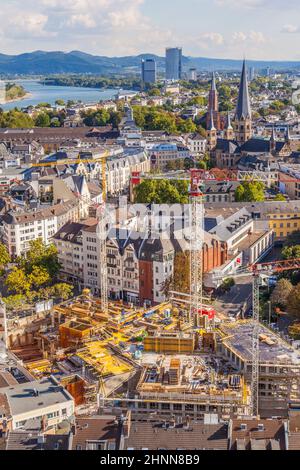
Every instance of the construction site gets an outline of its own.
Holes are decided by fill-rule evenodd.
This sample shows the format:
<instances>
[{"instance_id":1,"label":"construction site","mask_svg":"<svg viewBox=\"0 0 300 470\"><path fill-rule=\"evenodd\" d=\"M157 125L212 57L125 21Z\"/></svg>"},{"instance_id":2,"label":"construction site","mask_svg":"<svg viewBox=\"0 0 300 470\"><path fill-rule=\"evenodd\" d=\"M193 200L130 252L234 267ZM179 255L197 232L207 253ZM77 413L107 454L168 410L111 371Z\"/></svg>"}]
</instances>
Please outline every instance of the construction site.
<instances>
[{"instance_id":1,"label":"construction site","mask_svg":"<svg viewBox=\"0 0 300 470\"><path fill-rule=\"evenodd\" d=\"M193 170L191 175L190 294L184 294L176 292L170 293L170 301L153 307L135 307L119 301L111 302L108 296L107 271L106 232L105 216L101 218L99 223L101 262L101 298L93 298L89 290L84 290L81 296L57 306L52 307L46 315L35 314L8 318L6 331L8 347L21 361L34 378L53 375L74 397L78 412L92 413L98 410L110 413L131 410L133 417L166 416L171 414L180 419L188 416L201 420L205 413L216 413L219 417L238 416L286 417L290 407L299 404L300 358L299 353L274 333L259 323L260 302L259 291L263 279L274 272L300 269L300 260L282 261L250 266L240 276L253 276L253 320L235 322L215 311L212 305L204 305L203 288L202 230L204 213L203 200L203 174L198 170Z\"/></svg>"},{"instance_id":2,"label":"construction site","mask_svg":"<svg viewBox=\"0 0 300 470\"><path fill-rule=\"evenodd\" d=\"M35 380L52 375L65 387L74 398L78 412L92 413L99 408L107 413L131 409L133 416L139 419L158 415L164 417L174 415L177 420L189 416L199 420L207 413L214 413L223 416L251 416L251 383L253 322L249 321L238 321L233 323L216 312L210 319L206 316L191 322L187 305L178 300L151 308L133 308L118 302L108 303L109 313L103 313L101 299L93 298L88 290L82 296L53 308L50 314L39 319L33 331L32 326L28 321L18 327L18 345L10 348ZM259 413L263 416L286 416L289 407L300 401L300 354L287 343L264 326L260 325ZM8 338L13 333L8 330Z\"/></svg>"}]
</instances>

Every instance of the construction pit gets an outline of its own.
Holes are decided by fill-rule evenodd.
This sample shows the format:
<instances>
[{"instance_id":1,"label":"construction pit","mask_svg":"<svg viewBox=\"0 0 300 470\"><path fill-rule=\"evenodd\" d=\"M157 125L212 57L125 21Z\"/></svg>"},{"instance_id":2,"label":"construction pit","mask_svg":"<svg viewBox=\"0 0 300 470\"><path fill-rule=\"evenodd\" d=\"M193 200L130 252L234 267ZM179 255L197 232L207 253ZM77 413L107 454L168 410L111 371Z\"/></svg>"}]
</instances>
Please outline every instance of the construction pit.
<instances>
[{"instance_id":1,"label":"construction pit","mask_svg":"<svg viewBox=\"0 0 300 470\"><path fill-rule=\"evenodd\" d=\"M102 314L100 300L84 295L72 301L56 306L34 334L32 345L39 350L41 359L26 357L25 366L35 378L40 378L51 374L63 383L67 383L70 390L76 389L76 402L83 404L97 403L97 393L101 398L101 407L112 411L115 407L128 408L139 414L160 413L178 413L193 414L196 420L208 412L217 413L221 416L250 414L251 390L249 386L251 382L252 337L251 322L238 321L234 323L220 317L206 328L204 322L198 321L192 324L184 313L187 305L165 303L152 308L136 308L117 302L109 303L109 314ZM260 383L260 400L263 415L281 416L288 407L286 403L296 401L300 389L298 381L300 364L298 352L265 327L261 326L260 337L261 358ZM270 402L276 397L276 410L270 410Z\"/></svg>"}]
</instances>

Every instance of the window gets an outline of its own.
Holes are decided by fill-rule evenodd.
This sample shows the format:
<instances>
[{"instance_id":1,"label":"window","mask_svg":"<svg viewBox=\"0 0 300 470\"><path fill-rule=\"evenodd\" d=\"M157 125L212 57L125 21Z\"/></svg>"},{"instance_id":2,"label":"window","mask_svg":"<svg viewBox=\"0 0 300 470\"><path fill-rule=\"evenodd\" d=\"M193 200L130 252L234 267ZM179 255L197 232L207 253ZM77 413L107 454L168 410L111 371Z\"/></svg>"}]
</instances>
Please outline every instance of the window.
<instances>
[{"instance_id":1,"label":"window","mask_svg":"<svg viewBox=\"0 0 300 470\"><path fill-rule=\"evenodd\" d=\"M99 450L105 450L106 448L106 441L87 441L86 444L86 450L90 450L94 451Z\"/></svg>"},{"instance_id":2,"label":"window","mask_svg":"<svg viewBox=\"0 0 300 470\"><path fill-rule=\"evenodd\" d=\"M182 409L182 405L180 404L174 404L173 407L173 409L177 411L181 411Z\"/></svg>"}]
</instances>

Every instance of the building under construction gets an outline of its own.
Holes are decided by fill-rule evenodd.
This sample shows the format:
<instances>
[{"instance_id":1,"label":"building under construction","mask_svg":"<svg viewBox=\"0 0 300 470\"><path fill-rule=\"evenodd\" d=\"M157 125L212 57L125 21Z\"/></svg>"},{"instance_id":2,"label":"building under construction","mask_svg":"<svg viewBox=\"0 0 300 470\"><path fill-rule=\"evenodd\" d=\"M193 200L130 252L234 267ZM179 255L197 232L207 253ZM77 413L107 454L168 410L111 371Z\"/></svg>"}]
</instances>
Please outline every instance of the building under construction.
<instances>
[{"instance_id":1,"label":"building under construction","mask_svg":"<svg viewBox=\"0 0 300 470\"><path fill-rule=\"evenodd\" d=\"M174 419L179 420L188 416L193 419L202 419L206 413L213 413L223 417L234 415L249 415L250 410L249 406L251 400L250 389L245 382L242 374L236 373L231 365L221 358L201 355L174 355L170 356L150 354L144 354L142 361L143 368L137 385L129 383L126 393L117 395L102 402L103 407L109 406L113 408L131 409L133 417L141 419L148 419L152 416L166 417L174 415Z\"/></svg>"},{"instance_id":2,"label":"building under construction","mask_svg":"<svg viewBox=\"0 0 300 470\"><path fill-rule=\"evenodd\" d=\"M54 307L51 313L32 324L26 320L24 324L19 323L20 339L16 354L35 378L53 375L68 389L74 398L77 406L97 406L97 398L103 409L132 409L134 415L147 416L151 413L162 415L173 414L180 416L189 415L199 420L206 413L216 413L220 416L251 414L252 321L229 323L227 318L217 315L210 321L207 314L205 324L191 323L186 303L175 302L166 303L150 308L137 308L117 302L109 303L109 313L103 313L100 300L92 298L87 290L81 297ZM260 343L260 368L259 403L261 416L286 416L289 407L300 401L300 355L296 350L261 324L259 333Z\"/></svg>"},{"instance_id":3,"label":"building under construction","mask_svg":"<svg viewBox=\"0 0 300 470\"><path fill-rule=\"evenodd\" d=\"M260 323L259 328L259 411L262 417L287 416L289 408L300 402L300 351L297 350L279 336ZM250 380L252 369L252 345L253 323L250 319L249 321L240 321L232 324L222 323L219 328L220 336L220 340L218 346L218 351L225 357L245 376L246 380Z\"/></svg>"}]
</instances>

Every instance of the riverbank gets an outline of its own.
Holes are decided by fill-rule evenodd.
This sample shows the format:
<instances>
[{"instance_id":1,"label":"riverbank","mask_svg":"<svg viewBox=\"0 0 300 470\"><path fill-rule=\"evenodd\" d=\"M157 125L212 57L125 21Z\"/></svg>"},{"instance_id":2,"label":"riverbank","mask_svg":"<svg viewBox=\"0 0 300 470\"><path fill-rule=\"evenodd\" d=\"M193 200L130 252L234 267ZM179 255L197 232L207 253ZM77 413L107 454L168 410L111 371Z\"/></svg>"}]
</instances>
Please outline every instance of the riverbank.
<instances>
[{"instance_id":1,"label":"riverbank","mask_svg":"<svg viewBox=\"0 0 300 470\"><path fill-rule=\"evenodd\" d=\"M30 106L35 106L41 103L48 103L52 106L55 106L56 101L60 99L66 103L69 101L80 101L85 104L98 102L115 99L120 90L118 89L103 90L79 87L69 87L42 85L40 82L32 80L17 81L30 95L30 98L25 97L21 100L10 102L7 101L0 107L6 111L17 107L24 108ZM130 90L124 90L124 93L129 94L133 92Z\"/></svg>"},{"instance_id":2,"label":"riverbank","mask_svg":"<svg viewBox=\"0 0 300 470\"><path fill-rule=\"evenodd\" d=\"M1 96L0 99L0 106L3 105L17 103L24 100L31 99L33 95L31 93L27 92L26 94L21 97L9 99L1 100Z\"/></svg>"}]
</instances>

